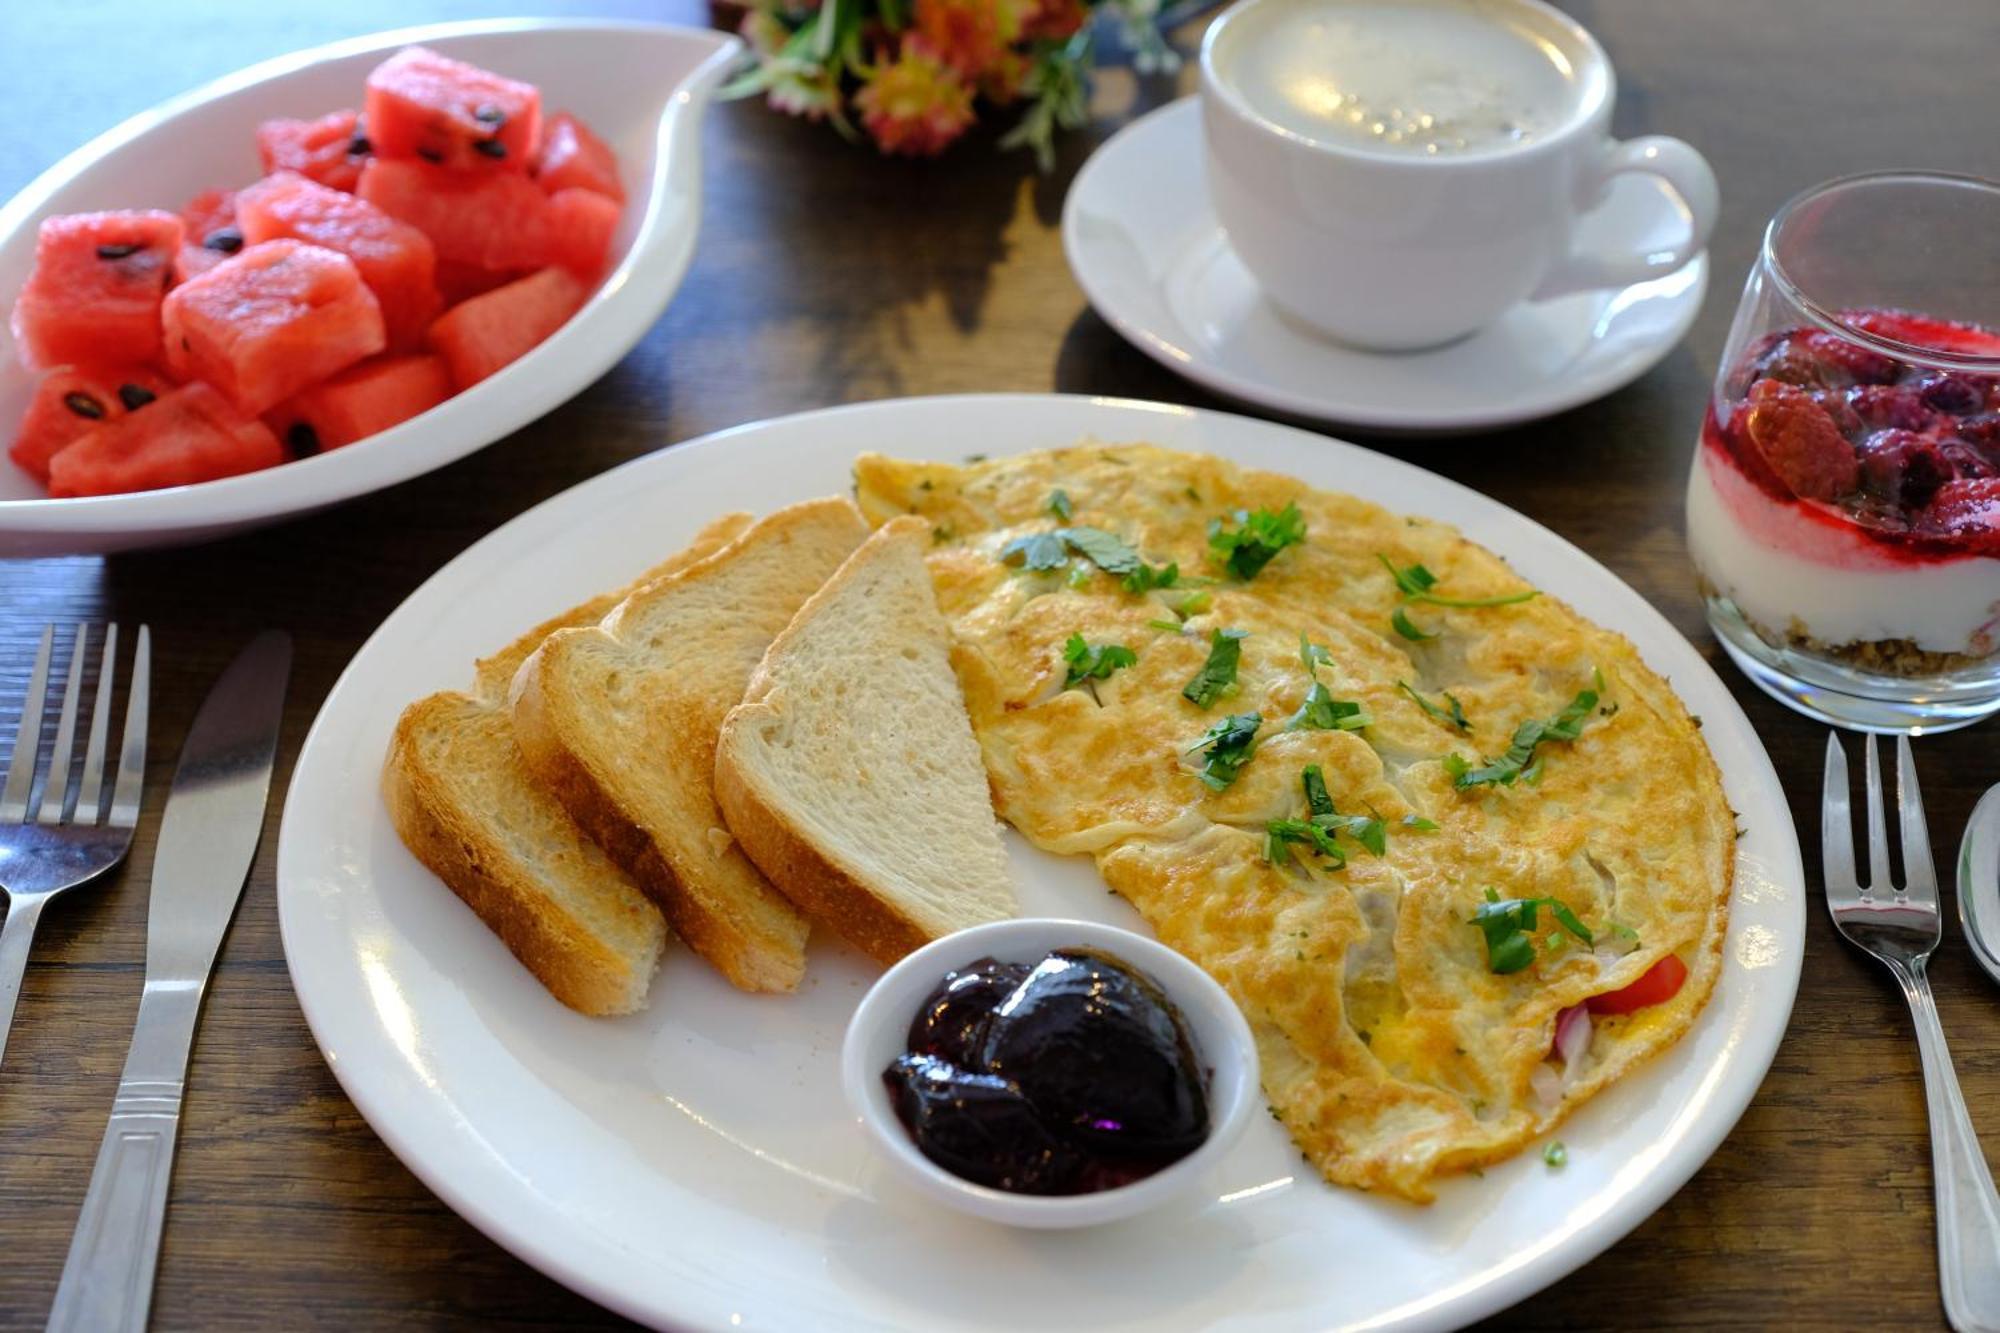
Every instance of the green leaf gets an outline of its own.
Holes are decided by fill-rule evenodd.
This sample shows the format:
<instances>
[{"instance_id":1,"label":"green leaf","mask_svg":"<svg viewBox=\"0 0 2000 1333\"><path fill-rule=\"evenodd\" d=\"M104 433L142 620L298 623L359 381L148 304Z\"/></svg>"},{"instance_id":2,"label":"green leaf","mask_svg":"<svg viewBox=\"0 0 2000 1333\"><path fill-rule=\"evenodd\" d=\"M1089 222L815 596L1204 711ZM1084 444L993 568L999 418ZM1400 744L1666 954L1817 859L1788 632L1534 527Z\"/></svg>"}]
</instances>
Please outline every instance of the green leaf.
<instances>
[{"instance_id":1,"label":"green leaf","mask_svg":"<svg viewBox=\"0 0 2000 1333\"><path fill-rule=\"evenodd\" d=\"M1458 608L1487 608L1522 603L1539 596L1539 590L1529 589L1516 593L1483 598L1464 599L1441 596L1432 591L1438 582L1437 577L1421 564L1399 569L1386 555L1378 554L1378 558L1389 571L1398 589L1408 601Z\"/></svg>"},{"instance_id":2,"label":"green leaf","mask_svg":"<svg viewBox=\"0 0 2000 1333\"><path fill-rule=\"evenodd\" d=\"M1332 833L1313 822L1293 819L1277 819L1267 822L1266 859L1275 865L1285 865L1290 859L1289 844L1298 843L1309 848L1310 854L1323 858L1329 869L1343 868L1347 860L1344 851L1336 844Z\"/></svg>"},{"instance_id":3,"label":"green leaf","mask_svg":"<svg viewBox=\"0 0 2000 1333\"><path fill-rule=\"evenodd\" d=\"M1594 943L1593 935L1567 906L1552 898L1501 899L1494 889L1485 890L1486 901L1478 907L1470 923L1480 928L1486 943L1490 970L1498 975L1516 972L1530 965L1534 959L1533 934L1537 927L1539 908L1546 907L1559 926L1586 944Z\"/></svg>"},{"instance_id":4,"label":"green leaf","mask_svg":"<svg viewBox=\"0 0 2000 1333\"><path fill-rule=\"evenodd\" d=\"M1148 627L1164 632L1177 633L1183 632L1183 623L1177 620L1150 619L1145 622Z\"/></svg>"},{"instance_id":5,"label":"green leaf","mask_svg":"<svg viewBox=\"0 0 2000 1333\"><path fill-rule=\"evenodd\" d=\"M1306 525L1298 506L1294 503L1275 513L1265 508L1250 512L1239 510L1232 515L1237 527L1228 527L1222 518L1212 519L1208 531L1209 545L1212 558L1225 565L1235 578L1246 581L1253 578L1286 547L1302 543L1306 535Z\"/></svg>"},{"instance_id":6,"label":"green leaf","mask_svg":"<svg viewBox=\"0 0 2000 1333\"><path fill-rule=\"evenodd\" d=\"M1391 617L1392 627L1399 636L1411 641L1424 641L1439 637L1438 633L1423 631L1410 620L1404 607L1398 606L1393 611Z\"/></svg>"},{"instance_id":7,"label":"green leaf","mask_svg":"<svg viewBox=\"0 0 2000 1333\"><path fill-rule=\"evenodd\" d=\"M1183 688L1182 695L1200 708L1207 709L1236 683L1242 641L1248 632L1234 629L1217 629L1212 633L1209 656L1203 666Z\"/></svg>"},{"instance_id":8,"label":"green leaf","mask_svg":"<svg viewBox=\"0 0 2000 1333\"><path fill-rule=\"evenodd\" d=\"M1087 681L1107 679L1115 670L1136 665L1137 654L1127 647L1117 644L1089 645L1081 634L1071 634L1062 653L1068 666L1064 689L1073 688Z\"/></svg>"},{"instance_id":9,"label":"green leaf","mask_svg":"<svg viewBox=\"0 0 2000 1333\"><path fill-rule=\"evenodd\" d=\"M1192 593L1172 604L1172 610L1184 620L1208 611L1212 604L1212 596L1206 589Z\"/></svg>"},{"instance_id":10,"label":"green leaf","mask_svg":"<svg viewBox=\"0 0 2000 1333\"><path fill-rule=\"evenodd\" d=\"M1253 713L1228 716L1211 725L1188 752L1201 751L1205 757L1199 775L1204 784L1216 791L1224 790L1234 782L1241 770L1254 755L1256 745L1255 736L1263 721L1261 714Z\"/></svg>"},{"instance_id":11,"label":"green leaf","mask_svg":"<svg viewBox=\"0 0 2000 1333\"><path fill-rule=\"evenodd\" d=\"M1405 827L1418 831L1430 832L1439 830L1439 824L1432 820L1412 813L1403 817L1401 822Z\"/></svg>"},{"instance_id":12,"label":"green leaf","mask_svg":"<svg viewBox=\"0 0 2000 1333\"><path fill-rule=\"evenodd\" d=\"M1405 597L1414 598L1424 596L1436 582L1436 577L1421 563L1400 569L1385 554L1377 553L1377 558L1389 572L1396 586Z\"/></svg>"},{"instance_id":13,"label":"green leaf","mask_svg":"<svg viewBox=\"0 0 2000 1333\"><path fill-rule=\"evenodd\" d=\"M1468 734L1472 728L1464 713L1459 700L1448 692L1443 692L1442 697L1449 705L1448 709L1442 708L1426 699L1405 681L1397 680L1397 686L1429 716L1435 720Z\"/></svg>"},{"instance_id":14,"label":"green leaf","mask_svg":"<svg viewBox=\"0 0 2000 1333\"><path fill-rule=\"evenodd\" d=\"M1048 511L1066 523L1072 520L1074 516L1072 504L1065 490L1058 488L1052 492L1047 505Z\"/></svg>"},{"instance_id":15,"label":"green leaf","mask_svg":"<svg viewBox=\"0 0 2000 1333\"><path fill-rule=\"evenodd\" d=\"M1091 561L1107 573L1121 575L1132 573L1143 563L1137 551L1118 537L1097 527L1073 526L1057 530L1070 549Z\"/></svg>"},{"instance_id":16,"label":"green leaf","mask_svg":"<svg viewBox=\"0 0 2000 1333\"><path fill-rule=\"evenodd\" d=\"M1529 719L1518 725L1507 750L1501 757L1473 767L1455 755L1447 756L1445 763L1457 788L1464 789L1483 784L1513 785L1528 773L1539 745L1552 741L1568 742L1576 740L1597 705L1599 696L1596 691L1587 689L1580 692L1559 714L1549 719ZM1540 780L1537 772L1530 780Z\"/></svg>"},{"instance_id":17,"label":"green leaf","mask_svg":"<svg viewBox=\"0 0 2000 1333\"><path fill-rule=\"evenodd\" d=\"M1157 568L1142 561L1137 567L1123 576L1122 584L1126 592L1138 594L1158 588L1170 588L1177 584L1180 576L1177 562L1169 564L1163 568Z\"/></svg>"},{"instance_id":18,"label":"green leaf","mask_svg":"<svg viewBox=\"0 0 2000 1333\"><path fill-rule=\"evenodd\" d=\"M1001 549L1000 558L1004 563L1021 565L1030 571L1047 571L1059 568L1068 560L1068 552L1060 530L1031 534L1007 542Z\"/></svg>"},{"instance_id":19,"label":"green leaf","mask_svg":"<svg viewBox=\"0 0 2000 1333\"><path fill-rule=\"evenodd\" d=\"M1302 784L1310 816L1335 815L1336 809L1325 784L1323 771L1318 764L1304 766L1302 773Z\"/></svg>"},{"instance_id":20,"label":"green leaf","mask_svg":"<svg viewBox=\"0 0 2000 1333\"><path fill-rule=\"evenodd\" d=\"M1374 719L1360 702L1334 699L1323 684L1315 679L1300 707L1287 721L1284 730L1292 731L1313 729L1351 731L1373 725Z\"/></svg>"},{"instance_id":21,"label":"green leaf","mask_svg":"<svg viewBox=\"0 0 2000 1333\"><path fill-rule=\"evenodd\" d=\"M1331 653L1327 648L1312 643L1303 630L1300 635L1300 655L1302 663L1309 675L1313 675L1320 665L1330 666L1334 663Z\"/></svg>"}]
</instances>

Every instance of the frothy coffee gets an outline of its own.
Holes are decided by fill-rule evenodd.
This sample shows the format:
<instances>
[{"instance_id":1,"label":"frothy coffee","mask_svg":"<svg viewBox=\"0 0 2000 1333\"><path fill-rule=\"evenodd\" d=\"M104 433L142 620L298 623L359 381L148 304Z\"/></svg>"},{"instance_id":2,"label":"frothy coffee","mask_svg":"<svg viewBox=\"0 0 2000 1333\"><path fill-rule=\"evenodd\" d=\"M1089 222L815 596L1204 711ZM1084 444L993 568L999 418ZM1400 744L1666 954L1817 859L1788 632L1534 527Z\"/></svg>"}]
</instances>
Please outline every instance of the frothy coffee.
<instances>
[{"instance_id":1,"label":"frothy coffee","mask_svg":"<svg viewBox=\"0 0 2000 1333\"><path fill-rule=\"evenodd\" d=\"M1218 52L1218 67L1257 114L1300 136L1330 144L1421 156L1489 151L1540 139L1572 120L1583 94L1581 75L1563 45L1519 22L1519 7L1482 4L1479 0L1299 0L1292 4L1264 5L1231 38L1228 52Z\"/></svg>"}]
</instances>

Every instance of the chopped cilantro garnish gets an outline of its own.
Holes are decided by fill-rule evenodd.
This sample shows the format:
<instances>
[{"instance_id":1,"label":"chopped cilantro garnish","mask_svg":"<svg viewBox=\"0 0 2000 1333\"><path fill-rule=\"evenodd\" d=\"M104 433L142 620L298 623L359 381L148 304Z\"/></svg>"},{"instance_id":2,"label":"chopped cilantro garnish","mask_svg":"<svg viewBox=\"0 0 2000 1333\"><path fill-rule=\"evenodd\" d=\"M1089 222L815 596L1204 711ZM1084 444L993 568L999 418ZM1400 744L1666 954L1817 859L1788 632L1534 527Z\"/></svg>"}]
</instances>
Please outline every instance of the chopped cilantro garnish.
<instances>
[{"instance_id":1,"label":"chopped cilantro garnish","mask_svg":"<svg viewBox=\"0 0 2000 1333\"><path fill-rule=\"evenodd\" d=\"M1566 1146L1559 1140L1553 1140L1545 1146L1542 1156L1546 1165L1552 1168L1561 1168L1566 1164L1567 1158Z\"/></svg>"},{"instance_id":2,"label":"chopped cilantro garnish","mask_svg":"<svg viewBox=\"0 0 2000 1333\"><path fill-rule=\"evenodd\" d=\"M1072 634L1065 645L1063 656L1067 666L1065 689L1090 681L1106 679L1116 670L1136 664L1137 656L1130 648L1117 644L1089 645L1081 634Z\"/></svg>"},{"instance_id":3,"label":"chopped cilantro garnish","mask_svg":"<svg viewBox=\"0 0 2000 1333\"><path fill-rule=\"evenodd\" d=\"M1239 510L1232 515L1237 527L1229 528L1221 518L1212 519L1208 531L1211 556L1239 580L1251 580L1286 547L1304 542L1307 525L1294 502L1275 514L1266 508L1251 512Z\"/></svg>"},{"instance_id":4,"label":"chopped cilantro garnish","mask_svg":"<svg viewBox=\"0 0 2000 1333\"><path fill-rule=\"evenodd\" d=\"M1382 820L1368 816L1339 814L1329 794L1320 765L1306 765L1301 776L1308 812L1308 819L1278 819L1267 822L1266 859L1279 866L1287 862L1290 843L1306 844L1314 855L1324 858L1330 869L1343 868L1347 857L1334 838L1344 832L1377 857L1386 853L1386 828Z\"/></svg>"},{"instance_id":5,"label":"chopped cilantro garnish","mask_svg":"<svg viewBox=\"0 0 2000 1333\"><path fill-rule=\"evenodd\" d=\"M1285 865L1290 859L1289 843L1300 843L1309 846L1312 854L1324 858L1331 870L1345 867L1346 854L1335 842L1333 833L1312 821L1292 819L1274 819L1267 822L1266 859L1274 865Z\"/></svg>"},{"instance_id":6,"label":"chopped cilantro garnish","mask_svg":"<svg viewBox=\"0 0 2000 1333\"><path fill-rule=\"evenodd\" d=\"M1374 719L1360 702L1334 699L1322 683L1314 681L1299 709L1286 721L1285 730L1292 731L1313 729L1351 731L1373 725Z\"/></svg>"},{"instance_id":7,"label":"chopped cilantro garnish","mask_svg":"<svg viewBox=\"0 0 2000 1333\"><path fill-rule=\"evenodd\" d=\"M1180 575L1177 562L1171 562L1163 568L1157 568L1142 561L1122 578L1122 585L1128 593L1143 593L1156 588L1169 588L1178 584Z\"/></svg>"},{"instance_id":8,"label":"chopped cilantro garnish","mask_svg":"<svg viewBox=\"0 0 2000 1333\"><path fill-rule=\"evenodd\" d=\"M1413 813L1404 816L1401 822L1404 827L1419 831L1437 831L1440 827L1435 821Z\"/></svg>"},{"instance_id":9,"label":"chopped cilantro garnish","mask_svg":"<svg viewBox=\"0 0 2000 1333\"><path fill-rule=\"evenodd\" d=\"M1184 629L1182 622L1175 620L1150 619L1145 622L1148 627L1164 632L1181 633Z\"/></svg>"},{"instance_id":10,"label":"chopped cilantro garnish","mask_svg":"<svg viewBox=\"0 0 2000 1333\"><path fill-rule=\"evenodd\" d=\"M1066 523L1072 520L1074 516L1072 503L1065 490L1058 488L1051 493L1047 507L1050 512Z\"/></svg>"},{"instance_id":11,"label":"chopped cilantro garnish","mask_svg":"<svg viewBox=\"0 0 2000 1333\"><path fill-rule=\"evenodd\" d=\"M1182 620L1208 611L1212 603L1212 596L1208 591L1202 590L1191 593L1172 604L1171 608Z\"/></svg>"},{"instance_id":12,"label":"chopped cilantro garnish","mask_svg":"<svg viewBox=\"0 0 2000 1333\"><path fill-rule=\"evenodd\" d=\"M1398 679L1397 686L1421 708L1425 714L1437 721L1451 726L1462 732L1471 732L1471 725L1465 715L1459 700L1449 692L1442 692L1442 698L1448 703L1448 709L1437 705L1426 699L1406 682Z\"/></svg>"},{"instance_id":13,"label":"chopped cilantro garnish","mask_svg":"<svg viewBox=\"0 0 2000 1333\"><path fill-rule=\"evenodd\" d=\"M1485 900L1469 923L1479 927L1485 939L1490 970L1496 974L1506 974L1522 970L1534 962L1533 932L1537 929L1538 909L1546 907L1559 926L1586 944L1594 943L1594 937L1572 910L1552 897L1501 899L1493 888L1485 889Z\"/></svg>"},{"instance_id":14,"label":"chopped cilantro garnish","mask_svg":"<svg viewBox=\"0 0 2000 1333\"><path fill-rule=\"evenodd\" d=\"M1202 709L1210 708L1217 699L1235 686L1241 651L1241 641L1247 637L1247 631L1231 629L1216 629L1212 635L1209 655L1203 666L1183 688L1182 695Z\"/></svg>"},{"instance_id":15,"label":"chopped cilantro garnish","mask_svg":"<svg viewBox=\"0 0 2000 1333\"><path fill-rule=\"evenodd\" d=\"M1332 815L1337 812L1324 781L1323 770L1317 764L1305 766L1301 773L1302 784L1310 816Z\"/></svg>"},{"instance_id":16,"label":"chopped cilantro garnish","mask_svg":"<svg viewBox=\"0 0 2000 1333\"><path fill-rule=\"evenodd\" d=\"M1216 791L1224 790L1234 782L1241 770L1251 760L1256 747L1255 736L1263 721L1260 713L1230 715L1211 725L1188 752L1200 751L1206 756L1199 775L1205 785Z\"/></svg>"},{"instance_id":17,"label":"chopped cilantro garnish","mask_svg":"<svg viewBox=\"0 0 2000 1333\"><path fill-rule=\"evenodd\" d=\"M1300 635L1300 658L1309 675L1313 674L1320 665L1331 666L1333 660L1330 651L1321 645L1313 644L1306 633L1302 631Z\"/></svg>"},{"instance_id":18,"label":"chopped cilantro garnish","mask_svg":"<svg viewBox=\"0 0 2000 1333\"><path fill-rule=\"evenodd\" d=\"M1539 596L1539 590L1527 589L1518 593L1471 599L1444 597L1432 591L1438 582L1437 577L1421 564L1399 569L1386 555L1378 553L1378 558L1388 571L1405 600L1447 607L1468 608L1496 607L1524 602Z\"/></svg>"},{"instance_id":19,"label":"chopped cilantro garnish","mask_svg":"<svg viewBox=\"0 0 2000 1333\"><path fill-rule=\"evenodd\" d=\"M1028 570L1047 571L1061 567L1072 552L1089 560L1108 573L1125 576L1143 564L1136 550L1115 535L1093 527L1067 526L1016 538L1002 546L1000 558L1004 563L1024 565Z\"/></svg>"},{"instance_id":20,"label":"chopped cilantro garnish","mask_svg":"<svg viewBox=\"0 0 2000 1333\"><path fill-rule=\"evenodd\" d=\"M1527 776L1531 783L1539 781L1539 762L1534 759L1537 747L1547 741L1575 741L1599 701L1597 691L1585 689L1552 719L1526 719L1516 729L1507 751L1499 758L1474 767L1455 753L1445 756L1444 765L1457 788L1464 789L1483 784L1514 785L1517 780Z\"/></svg>"},{"instance_id":21,"label":"chopped cilantro garnish","mask_svg":"<svg viewBox=\"0 0 2000 1333\"><path fill-rule=\"evenodd\" d=\"M1424 631L1410 620L1405 609L1400 605L1393 610L1390 623L1398 635L1413 642L1438 638L1438 633Z\"/></svg>"}]
</instances>

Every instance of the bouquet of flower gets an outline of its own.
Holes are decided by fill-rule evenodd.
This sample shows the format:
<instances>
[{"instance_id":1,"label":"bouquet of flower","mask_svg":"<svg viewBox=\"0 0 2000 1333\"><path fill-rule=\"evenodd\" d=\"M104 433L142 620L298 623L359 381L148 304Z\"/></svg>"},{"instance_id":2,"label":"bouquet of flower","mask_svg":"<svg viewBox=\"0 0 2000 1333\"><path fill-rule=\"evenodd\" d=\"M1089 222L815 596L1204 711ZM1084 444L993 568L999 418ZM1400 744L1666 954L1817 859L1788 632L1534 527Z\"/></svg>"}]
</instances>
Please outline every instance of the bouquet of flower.
<instances>
[{"instance_id":1,"label":"bouquet of flower","mask_svg":"<svg viewBox=\"0 0 2000 1333\"><path fill-rule=\"evenodd\" d=\"M939 153L975 122L980 106L1017 117L1000 146L1032 148L1045 171L1052 165L1054 132L1083 124L1099 18L1118 26L1140 72L1173 68L1179 61L1160 35L1157 0L750 0L740 29L757 63L724 90L725 97L764 94L775 109L828 123L852 140L865 132L884 153L928 156Z\"/></svg>"}]
</instances>

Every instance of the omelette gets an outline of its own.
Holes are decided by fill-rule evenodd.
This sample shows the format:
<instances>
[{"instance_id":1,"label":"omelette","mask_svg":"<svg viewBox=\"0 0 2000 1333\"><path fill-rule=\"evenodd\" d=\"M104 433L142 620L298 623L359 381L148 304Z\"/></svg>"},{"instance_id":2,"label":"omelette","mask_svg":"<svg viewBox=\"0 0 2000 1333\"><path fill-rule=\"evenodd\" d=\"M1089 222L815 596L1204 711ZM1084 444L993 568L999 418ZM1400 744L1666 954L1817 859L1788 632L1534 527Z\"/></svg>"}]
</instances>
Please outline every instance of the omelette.
<instances>
[{"instance_id":1,"label":"omelette","mask_svg":"<svg viewBox=\"0 0 2000 1333\"><path fill-rule=\"evenodd\" d=\"M1593 625L1449 526L1222 460L1141 445L1085 445L959 465L862 457L856 464L857 499L873 523L914 512L933 525L929 564L999 814L1043 850L1093 856L1108 885L1135 906L1163 940L1217 977L1250 1019L1273 1112L1328 1181L1424 1202L1439 1177L1507 1158L1685 1032L1710 994L1720 968L1737 830L1696 720L1623 637Z\"/></svg>"}]
</instances>

